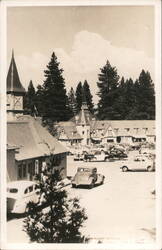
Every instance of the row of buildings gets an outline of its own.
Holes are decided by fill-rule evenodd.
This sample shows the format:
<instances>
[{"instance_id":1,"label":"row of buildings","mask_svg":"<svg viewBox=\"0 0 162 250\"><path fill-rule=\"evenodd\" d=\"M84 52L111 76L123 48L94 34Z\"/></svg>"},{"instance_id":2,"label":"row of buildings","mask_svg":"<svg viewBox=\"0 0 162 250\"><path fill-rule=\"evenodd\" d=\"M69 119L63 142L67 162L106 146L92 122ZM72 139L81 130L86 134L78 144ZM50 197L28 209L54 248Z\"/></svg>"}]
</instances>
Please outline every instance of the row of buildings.
<instances>
[{"instance_id":1,"label":"row of buildings","mask_svg":"<svg viewBox=\"0 0 162 250\"><path fill-rule=\"evenodd\" d=\"M61 122L58 124L58 128L59 133L58 138L61 143L65 146L83 146L97 144L103 145L113 143L129 144L131 145L136 144L140 142L144 142L155 143L156 139L155 132L155 120L121 120L123 121L115 120L97 120L92 116L88 110L86 103L83 103L81 110L77 116L73 117L70 121L66 122Z\"/></svg>"},{"instance_id":2,"label":"row of buildings","mask_svg":"<svg viewBox=\"0 0 162 250\"><path fill-rule=\"evenodd\" d=\"M133 120L125 121L100 121L95 119L89 111L85 99L82 105L81 111L68 122L62 122L58 123L58 137L57 139L50 135L46 128L42 127L40 118L23 115L23 99L25 92L25 90L20 81L14 57L14 53L12 56L7 77L7 180L9 181L27 179L32 180L35 174L42 172L42 167L47 165L51 153L53 153L55 158L53 167L61 172L63 179L67 174L66 170L67 168L67 164L66 160L68 148L73 147L90 146L94 144L125 143L133 144L131 143L146 141L151 142L155 142L155 121L131 121Z\"/></svg>"}]
</instances>

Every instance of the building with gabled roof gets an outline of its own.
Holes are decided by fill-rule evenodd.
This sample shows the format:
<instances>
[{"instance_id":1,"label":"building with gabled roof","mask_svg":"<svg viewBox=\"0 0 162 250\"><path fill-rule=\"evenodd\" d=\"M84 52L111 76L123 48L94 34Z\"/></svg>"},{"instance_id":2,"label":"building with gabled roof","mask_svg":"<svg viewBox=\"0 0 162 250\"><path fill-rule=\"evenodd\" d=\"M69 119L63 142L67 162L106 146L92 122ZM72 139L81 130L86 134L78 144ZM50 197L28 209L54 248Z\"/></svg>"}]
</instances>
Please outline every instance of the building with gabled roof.
<instances>
[{"instance_id":1,"label":"building with gabled roof","mask_svg":"<svg viewBox=\"0 0 162 250\"><path fill-rule=\"evenodd\" d=\"M58 132L58 139L64 146L68 147L72 146L76 146L80 145L81 141L82 141L82 137L81 136L78 132L76 128L75 123L74 123L71 121L67 122L59 122L58 127L59 127Z\"/></svg>"},{"instance_id":2,"label":"building with gabled roof","mask_svg":"<svg viewBox=\"0 0 162 250\"><path fill-rule=\"evenodd\" d=\"M155 121L153 120L104 120L102 121L97 121L92 125L92 129L91 133L93 138L94 135L98 135L99 138L101 138L101 142L105 144L106 143L127 143L142 142L146 141L154 143L156 139L155 132Z\"/></svg>"},{"instance_id":3,"label":"building with gabled roof","mask_svg":"<svg viewBox=\"0 0 162 250\"><path fill-rule=\"evenodd\" d=\"M121 143L132 144L135 142L143 142L148 141L146 142L154 143L156 139L155 132L155 120L96 120L89 111L85 99L79 113L75 116L68 122L64 122L64 133L66 137L66 142L68 145L68 129L66 130L70 124L71 128L71 132L77 130L79 134L82 139L80 143L83 146L93 144ZM70 144L70 138L69 140L69 146Z\"/></svg>"},{"instance_id":4,"label":"building with gabled roof","mask_svg":"<svg viewBox=\"0 0 162 250\"><path fill-rule=\"evenodd\" d=\"M15 145L17 149L14 153L12 148L12 155L8 153L7 155L8 158L7 163L7 171L8 175L7 178L9 181L18 180L32 180L36 174L41 174L42 168L46 167L49 162L51 153L54 155L53 170L59 170L59 171L64 179L66 176L66 172L67 166L66 159L67 149L55 138L48 132L46 128L41 125L41 119L32 117L28 115L23 115L23 99L25 91L20 81L13 53L7 77L7 112L8 116L7 127L7 145ZM8 151L11 152L11 147L8 146ZM13 161L13 154L16 157Z\"/></svg>"}]
</instances>

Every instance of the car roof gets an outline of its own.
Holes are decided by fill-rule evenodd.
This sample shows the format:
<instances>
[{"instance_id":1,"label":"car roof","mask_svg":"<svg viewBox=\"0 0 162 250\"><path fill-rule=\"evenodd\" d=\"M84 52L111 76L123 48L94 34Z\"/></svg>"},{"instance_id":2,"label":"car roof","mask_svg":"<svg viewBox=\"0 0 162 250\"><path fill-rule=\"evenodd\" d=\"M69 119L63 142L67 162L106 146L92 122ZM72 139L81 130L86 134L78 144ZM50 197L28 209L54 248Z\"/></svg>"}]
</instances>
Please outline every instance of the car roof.
<instances>
[{"instance_id":1,"label":"car roof","mask_svg":"<svg viewBox=\"0 0 162 250\"><path fill-rule=\"evenodd\" d=\"M32 185L37 184L33 181L31 181L25 180L27 181L21 180L19 181L15 181L7 183L7 187L10 188L15 188L19 189L20 187L20 189L24 188L24 189Z\"/></svg>"}]
</instances>

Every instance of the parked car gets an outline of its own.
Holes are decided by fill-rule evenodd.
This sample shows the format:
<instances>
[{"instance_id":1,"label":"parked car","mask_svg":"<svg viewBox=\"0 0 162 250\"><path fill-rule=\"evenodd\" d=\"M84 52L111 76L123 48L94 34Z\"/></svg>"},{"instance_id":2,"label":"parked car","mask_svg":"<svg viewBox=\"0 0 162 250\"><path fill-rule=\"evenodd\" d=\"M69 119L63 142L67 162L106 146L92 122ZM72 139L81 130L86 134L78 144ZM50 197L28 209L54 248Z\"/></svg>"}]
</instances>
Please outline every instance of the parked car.
<instances>
[{"instance_id":1,"label":"parked car","mask_svg":"<svg viewBox=\"0 0 162 250\"><path fill-rule=\"evenodd\" d=\"M28 211L28 203L31 202L37 203L39 200L39 191L38 187L36 183L32 181L12 181L14 182L9 182L7 185L7 213L13 213L22 214Z\"/></svg>"},{"instance_id":2,"label":"parked car","mask_svg":"<svg viewBox=\"0 0 162 250\"><path fill-rule=\"evenodd\" d=\"M118 148L112 148L109 153L109 154L108 158L111 159L119 159L126 158L129 156L124 152L125 151Z\"/></svg>"},{"instance_id":3,"label":"parked car","mask_svg":"<svg viewBox=\"0 0 162 250\"><path fill-rule=\"evenodd\" d=\"M94 153L89 153L84 155L84 161L109 161L108 154L108 153L103 150L100 150L96 151L92 152Z\"/></svg>"},{"instance_id":4,"label":"parked car","mask_svg":"<svg viewBox=\"0 0 162 250\"><path fill-rule=\"evenodd\" d=\"M119 168L121 168L123 172L125 172L129 170L136 170L134 171L142 170L146 170L150 172L153 171L155 171L155 161L153 161L149 159L146 157L145 157L138 155L139 156L135 156L134 159L126 160L128 161L123 162L123 165Z\"/></svg>"},{"instance_id":5,"label":"parked car","mask_svg":"<svg viewBox=\"0 0 162 250\"><path fill-rule=\"evenodd\" d=\"M74 157L74 161L80 161L84 160L84 154L75 154Z\"/></svg>"},{"instance_id":6,"label":"parked car","mask_svg":"<svg viewBox=\"0 0 162 250\"><path fill-rule=\"evenodd\" d=\"M97 168L80 167L77 170L77 172L72 180L72 187L77 187L81 185L85 185L89 187L89 188L93 188L95 184L96 185L99 185L104 183L105 176L97 173Z\"/></svg>"}]
</instances>

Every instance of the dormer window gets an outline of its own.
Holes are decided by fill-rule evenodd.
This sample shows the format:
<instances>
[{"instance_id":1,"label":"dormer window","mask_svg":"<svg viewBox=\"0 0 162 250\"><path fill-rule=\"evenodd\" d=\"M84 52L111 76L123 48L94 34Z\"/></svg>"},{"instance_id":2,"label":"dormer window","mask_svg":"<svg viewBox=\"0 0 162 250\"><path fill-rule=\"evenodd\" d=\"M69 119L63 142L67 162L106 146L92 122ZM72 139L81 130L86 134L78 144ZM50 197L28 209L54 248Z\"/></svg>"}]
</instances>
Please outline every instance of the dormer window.
<instances>
[{"instance_id":1,"label":"dormer window","mask_svg":"<svg viewBox=\"0 0 162 250\"><path fill-rule=\"evenodd\" d=\"M130 128L125 128L125 129L128 133L130 130Z\"/></svg>"},{"instance_id":2,"label":"dormer window","mask_svg":"<svg viewBox=\"0 0 162 250\"><path fill-rule=\"evenodd\" d=\"M143 129L145 133L148 132L148 128L143 128Z\"/></svg>"}]
</instances>

